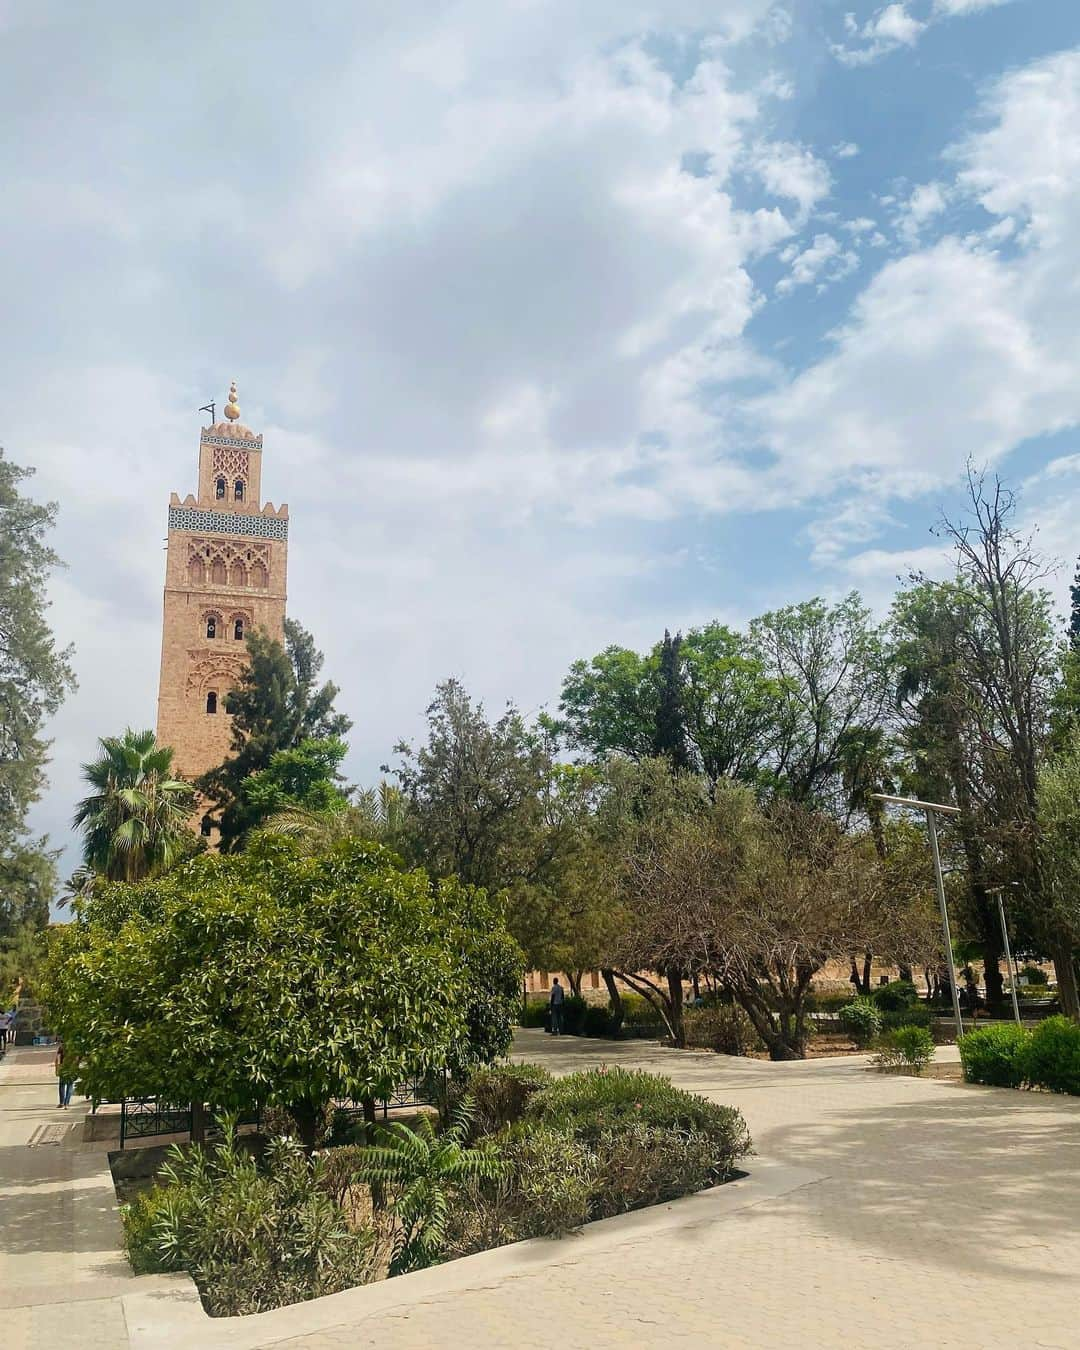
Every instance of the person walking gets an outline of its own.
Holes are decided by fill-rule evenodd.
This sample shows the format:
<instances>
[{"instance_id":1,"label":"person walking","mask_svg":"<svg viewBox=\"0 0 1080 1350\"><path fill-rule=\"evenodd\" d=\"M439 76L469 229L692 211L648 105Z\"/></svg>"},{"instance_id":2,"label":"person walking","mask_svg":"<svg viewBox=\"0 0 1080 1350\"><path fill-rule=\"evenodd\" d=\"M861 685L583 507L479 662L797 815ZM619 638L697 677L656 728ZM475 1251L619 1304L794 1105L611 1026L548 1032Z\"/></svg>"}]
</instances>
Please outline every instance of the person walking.
<instances>
[{"instance_id":1,"label":"person walking","mask_svg":"<svg viewBox=\"0 0 1080 1350\"><path fill-rule=\"evenodd\" d=\"M68 1059L63 1041L59 1040L57 1044L54 1067L58 1080L58 1087L59 1107L66 1110L70 1105L74 1084L74 1070Z\"/></svg>"},{"instance_id":2,"label":"person walking","mask_svg":"<svg viewBox=\"0 0 1080 1350\"><path fill-rule=\"evenodd\" d=\"M559 979L555 976L551 989L549 1003L551 1026L552 1034L557 1036L561 1034L564 996L564 991Z\"/></svg>"}]
</instances>

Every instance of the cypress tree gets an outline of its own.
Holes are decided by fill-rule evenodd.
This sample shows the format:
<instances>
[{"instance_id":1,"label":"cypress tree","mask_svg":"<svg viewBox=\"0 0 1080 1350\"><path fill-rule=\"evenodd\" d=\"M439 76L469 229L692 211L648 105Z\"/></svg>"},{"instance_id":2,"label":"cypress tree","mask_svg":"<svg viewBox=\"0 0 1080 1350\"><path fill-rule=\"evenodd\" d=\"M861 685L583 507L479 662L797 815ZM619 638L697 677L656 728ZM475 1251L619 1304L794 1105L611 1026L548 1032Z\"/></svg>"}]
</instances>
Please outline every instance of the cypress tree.
<instances>
[{"instance_id":1,"label":"cypress tree","mask_svg":"<svg viewBox=\"0 0 1080 1350\"><path fill-rule=\"evenodd\" d=\"M682 686L682 668L680 657L682 638L680 633L673 638L666 629L661 647L658 674L659 694L653 740L653 754L667 759L673 772L688 772L692 767L688 744Z\"/></svg>"}]
</instances>

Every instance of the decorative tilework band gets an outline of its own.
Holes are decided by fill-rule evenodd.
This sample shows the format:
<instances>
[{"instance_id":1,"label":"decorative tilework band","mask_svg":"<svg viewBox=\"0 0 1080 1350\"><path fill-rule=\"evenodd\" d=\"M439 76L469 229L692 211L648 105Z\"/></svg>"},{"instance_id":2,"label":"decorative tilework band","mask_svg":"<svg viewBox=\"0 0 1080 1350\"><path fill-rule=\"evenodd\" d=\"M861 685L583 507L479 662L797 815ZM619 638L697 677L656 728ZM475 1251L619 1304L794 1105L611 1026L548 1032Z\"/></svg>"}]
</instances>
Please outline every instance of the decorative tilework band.
<instances>
[{"instance_id":1,"label":"decorative tilework band","mask_svg":"<svg viewBox=\"0 0 1080 1350\"><path fill-rule=\"evenodd\" d=\"M255 451L260 451L263 447L261 435L252 441L238 438L208 435L204 430L201 436L201 443L213 446L240 449Z\"/></svg>"},{"instance_id":2,"label":"decorative tilework band","mask_svg":"<svg viewBox=\"0 0 1080 1350\"><path fill-rule=\"evenodd\" d=\"M175 530L209 532L284 540L288 538L288 519L211 511L185 507L171 506L169 510L169 530Z\"/></svg>"}]
</instances>

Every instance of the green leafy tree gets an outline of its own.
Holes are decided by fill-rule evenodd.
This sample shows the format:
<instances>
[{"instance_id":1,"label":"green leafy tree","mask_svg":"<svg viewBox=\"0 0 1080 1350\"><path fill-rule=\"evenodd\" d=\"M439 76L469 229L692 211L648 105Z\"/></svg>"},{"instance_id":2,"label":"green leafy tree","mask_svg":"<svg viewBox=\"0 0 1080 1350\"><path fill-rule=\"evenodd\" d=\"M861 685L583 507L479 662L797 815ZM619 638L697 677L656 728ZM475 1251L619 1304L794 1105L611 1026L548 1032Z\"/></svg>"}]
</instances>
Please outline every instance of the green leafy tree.
<instances>
[{"instance_id":1,"label":"green leafy tree","mask_svg":"<svg viewBox=\"0 0 1080 1350\"><path fill-rule=\"evenodd\" d=\"M652 757L659 706L656 660L653 655L643 657L627 649L611 646L589 661L579 660L574 663L563 683L560 704L561 719L555 725L572 746L596 758L617 754L636 760Z\"/></svg>"},{"instance_id":2,"label":"green leafy tree","mask_svg":"<svg viewBox=\"0 0 1080 1350\"><path fill-rule=\"evenodd\" d=\"M464 882L496 891L522 879L534 879L542 861L543 807L552 774L551 754L542 736L530 729L513 705L493 722L489 721L481 704L473 701L459 682L450 678L437 687L435 699L427 709L428 739L417 751L405 742L394 747L401 760L394 773L408 803L420 858L435 875L456 875Z\"/></svg>"},{"instance_id":3,"label":"green leafy tree","mask_svg":"<svg viewBox=\"0 0 1080 1350\"><path fill-rule=\"evenodd\" d=\"M46 837L26 842L16 841L0 855L0 941L28 925L35 929L42 929L47 925L51 903L59 890L56 866L59 850L50 850Z\"/></svg>"},{"instance_id":4,"label":"green leafy tree","mask_svg":"<svg viewBox=\"0 0 1080 1350\"><path fill-rule=\"evenodd\" d=\"M666 758L674 772L688 772L692 766L687 734L681 659L682 635L677 633L674 639L665 631L657 665L658 694L652 750L655 757Z\"/></svg>"},{"instance_id":5,"label":"green leafy tree","mask_svg":"<svg viewBox=\"0 0 1080 1350\"><path fill-rule=\"evenodd\" d=\"M232 1110L261 1103L281 1105L291 1113L306 1147L313 1147L319 1115L333 1099L363 1100L379 1096L397 1082L462 1060L504 1052L511 1035L520 966L514 965L501 991L491 987L491 971L513 948L494 908L455 881L433 884L422 870L403 871L393 857L375 845L343 844L319 858L306 857L287 840L262 837L238 855L208 854L141 885L104 885L78 907L76 921L53 931L45 988L52 1023L80 1064L80 1079L93 1096L154 1095ZM479 1051L468 1049L479 1007L486 1019Z\"/></svg>"},{"instance_id":6,"label":"green leafy tree","mask_svg":"<svg viewBox=\"0 0 1080 1350\"><path fill-rule=\"evenodd\" d=\"M19 484L33 472L13 464L0 449L0 934L47 922L49 901L55 889L54 859L45 842L25 838L26 813L44 786L48 744L41 735L44 723L76 685L70 664L72 648L58 649L47 620L46 587L49 573L62 563L45 541L56 520L56 504L38 505L19 491Z\"/></svg>"},{"instance_id":7,"label":"green leafy tree","mask_svg":"<svg viewBox=\"0 0 1080 1350\"><path fill-rule=\"evenodd\" d=\"M287 749L276 751L265 769L257 770L242 781L230 816L236 838L246 838L249 832L282 813L301 811L322 818L340 816L348 806L348 798L338 785L340 778L339 767L348 749L341 740L311 738Z\"/></svg>"},{"instance_id":8,"label":"green leafy tree","mask_svg":"<svg viewBox=\"0 0 1080 1350\"><path fill-rule=\"evenodd\" d=\"M287 805L266 820L262 828L269 833L288 836L304 851L313 855L324 852L339 842L361 840L378 842L392 849L402 849L409 838L410 820L406 798L400 789L384 780L378 787L359 790L339 808L335 805L321 809L299 804Z\"/></svg>"},{"instance_id":9,"label":"green leafy tree","mask_svg":"<svg viewBox=\"0 0 1080 1350\"><path fill-rule=\"evenodd\" d=\"M110 880L137 881L168 869L191 851L192 837L187 825L195 803L192 786L172 775L173 749L158 745L153 730L136 732L128 728L122 737L101 738L99 758L83 766L83 777L94 791L77 805L73 825L83 833L83 863L92 873Z\"/></svg>"},{"instance_id":10,"label":"green leafy tree","mask_svg":"<svg viewBox=\"0 0 1080 1350\"><path fill-rule=\"evenodd\" d=\"M844 812L842 775L851 738L882 725L893 691L894 681L883 630L872 622L869 610L854 591L834 606L817 599L767 613L750 624L749 646L780 696L775 705L775 741L766 764L776 791L793 800Z\"/></svg>"},{"instance_id":11,"label":"green leafy tree","mask_svg":"<svg viewBox=\"0 0 1080 1350\"><path fill-rule=\"evenodd\" d=\"M285 619L285 646L260 630L247 636L248 663L228 699L228 710L231 715L232 753L227 761L204 774L197 785L213 805L211 816L219 824L222 849L229 850L240 845L250 824L242 793L244 783L253 774L269 769L274 755L312 740L341 741L352 726L348 717L333 708L339 690L332 682L318 683L324 660L311 635L295 620Z\"/></svg>"}]
</instances>

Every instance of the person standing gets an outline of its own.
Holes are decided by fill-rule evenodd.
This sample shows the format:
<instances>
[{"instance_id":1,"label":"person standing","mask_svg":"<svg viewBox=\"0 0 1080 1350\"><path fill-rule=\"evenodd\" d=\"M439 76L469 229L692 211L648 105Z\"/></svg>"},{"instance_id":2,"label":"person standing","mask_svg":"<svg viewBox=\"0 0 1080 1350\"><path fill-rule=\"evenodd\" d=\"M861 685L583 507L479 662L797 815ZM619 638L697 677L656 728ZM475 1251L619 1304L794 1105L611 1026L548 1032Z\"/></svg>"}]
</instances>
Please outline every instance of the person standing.
<instances>
[{"instance_id":1,"label":"person standing","mask_svg":"<svg viewBox=\"0 0 1080 1350\"><path fill-rule=\"evenodd\" d=\"M59 1108L67 1109L70 1105L74 1082L74 1070L68 1059L64 1043L61 1039L57 1044L54 1067L58 1080Z\"/></svg>"},{"instance_id":2,"label":"person standing","mask_svg":"<svg viewBox=\"0 0 1080 1350\"><path fill-rule=\"evenodd\" d=\"M552 1034L557 1036L561 1034L562 1019L564 998L564 991L559 979L555 976L551 989L549 1003Z\"/></svg>"}]
</instances>

